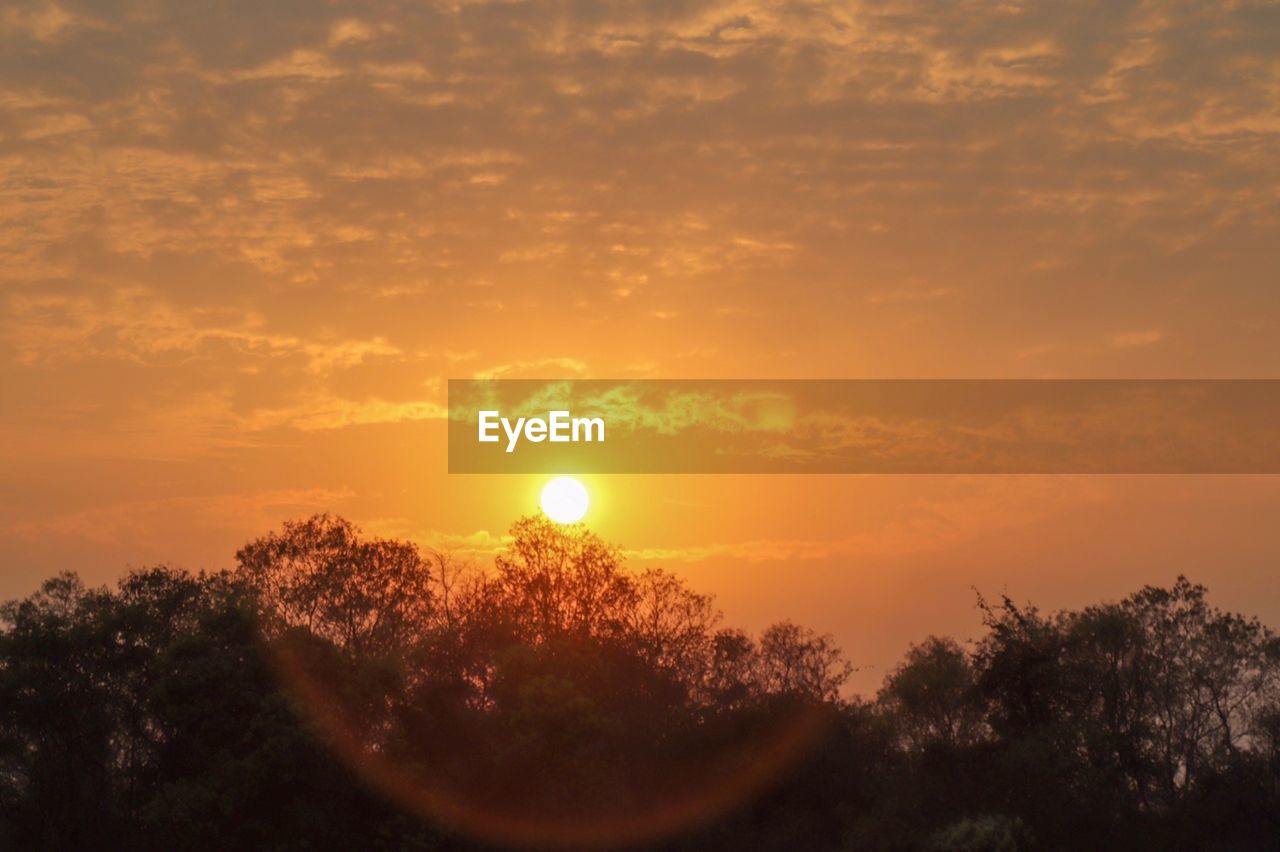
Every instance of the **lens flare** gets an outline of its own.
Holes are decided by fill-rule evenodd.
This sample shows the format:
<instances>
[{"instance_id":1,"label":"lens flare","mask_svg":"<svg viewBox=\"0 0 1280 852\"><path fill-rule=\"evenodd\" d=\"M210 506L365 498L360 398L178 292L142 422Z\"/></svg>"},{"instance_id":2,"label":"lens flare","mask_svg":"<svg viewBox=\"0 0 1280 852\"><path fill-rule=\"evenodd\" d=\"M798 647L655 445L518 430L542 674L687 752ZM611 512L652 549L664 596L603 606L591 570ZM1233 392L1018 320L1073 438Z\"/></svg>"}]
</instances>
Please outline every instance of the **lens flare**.
<instances>
[{"instance_id":1,"label":"lens flare","mask_svg":"<svg viewBox=\"0 0 1280 852\"><path fill-rule=\"evenodd\" d=\"M563 524L576 523L584 517L589 507L589 495L584 485L572 477L562 476L549 481L541 493L540 503L543 511L551 520Z\"/></svg>"},{"instance_id":2,"label":"lens flare","mask_svg":"<svg viewBox=\"0 0 1280 852\"><path fill-rule=\"evenodd\" d=\"M808 702L781 704L739 736L704 751L691 751L683 764L632 765L627 769L640 781L624 812L605 805L598 811L589 806L575 815L543 814L523 808L521 801L497 799L484 793L485 779L480 777L480 790L468 790L468 781L457 774L439 774L431 762L397 755L411 740L390 749L369 726L365 711L351 703L357 691L320 645L292 633L267 643L268 659L299 707L336 754L365 780L405 808L429 820L443 822L463 834L501 846L574 850L629 847L660 841L708 823L759 795L805 756L815 752L837 720L828 707Z\"/></svg>"}]
</instances>

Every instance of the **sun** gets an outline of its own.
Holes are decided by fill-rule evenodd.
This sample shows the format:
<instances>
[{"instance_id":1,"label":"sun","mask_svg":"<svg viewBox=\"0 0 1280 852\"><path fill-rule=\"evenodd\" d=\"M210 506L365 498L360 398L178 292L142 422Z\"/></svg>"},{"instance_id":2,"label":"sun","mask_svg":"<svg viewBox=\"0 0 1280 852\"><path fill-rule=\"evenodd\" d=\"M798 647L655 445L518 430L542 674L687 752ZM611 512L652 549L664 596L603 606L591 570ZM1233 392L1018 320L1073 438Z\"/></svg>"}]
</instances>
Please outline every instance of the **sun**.
<instances>
[{"instance_id":1,"label":"sun","mask_svg":"<svg viewBox=\"0 0 1280 852\"><path fill-rule=\"evenodd\" d=\"M584 485L575 479L566 475L553 479L545 485L541 493L540 503L543 511L551 520L563 524L575 523L585 517L589 504L589 495Z\"/></svg>"}]
</instances>

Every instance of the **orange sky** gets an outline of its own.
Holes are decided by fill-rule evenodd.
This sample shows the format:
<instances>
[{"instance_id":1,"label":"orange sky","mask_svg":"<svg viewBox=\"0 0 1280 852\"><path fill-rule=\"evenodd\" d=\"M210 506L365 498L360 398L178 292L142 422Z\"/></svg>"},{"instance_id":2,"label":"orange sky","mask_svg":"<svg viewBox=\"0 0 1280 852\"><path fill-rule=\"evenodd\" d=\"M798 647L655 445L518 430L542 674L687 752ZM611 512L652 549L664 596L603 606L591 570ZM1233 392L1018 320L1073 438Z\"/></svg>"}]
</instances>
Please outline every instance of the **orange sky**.
<instances>
[{"instance_id":1,"label":"orange sky","mask_svg":"<svg viewBox=\"0 0 1280 852\"><path fill-rule=\"evenodd\" d=\"M443 381L450 377L1276 377L1280 361L1276 234L1280 226L1280 9L1266 2L910 2L310 3L9 2L0 13L0 389L0 597L23 595L51 571L74 568L96 583L151 562L222 568L239 544L291 517L332 510L368 529L487 556L513 518L534 508L539 479L446 475ZM977 633L971 585L1057 608L1115 596L1184 571L1209 586L1216 602L1280 622L1276 477L812 477L594 477L592 525L648 563L664 563L717 597L729 621L756 627L785 616L837 634L867 688L923 632Z\"/></svg>"}]
</instances>

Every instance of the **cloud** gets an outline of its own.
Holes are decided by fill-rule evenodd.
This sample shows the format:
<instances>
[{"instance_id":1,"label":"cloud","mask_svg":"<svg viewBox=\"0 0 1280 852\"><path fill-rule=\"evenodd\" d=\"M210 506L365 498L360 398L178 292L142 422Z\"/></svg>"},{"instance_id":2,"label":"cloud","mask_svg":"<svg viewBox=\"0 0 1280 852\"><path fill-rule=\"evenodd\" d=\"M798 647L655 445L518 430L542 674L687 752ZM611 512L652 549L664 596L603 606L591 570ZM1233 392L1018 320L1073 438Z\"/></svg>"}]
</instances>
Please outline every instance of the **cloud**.
<instances>
[{"instance_id":1,"label":"cloud","mask_svg":"<svg viewBox=\"0 0 1280 852\"><path fill-rule=\"evenodd\" d=\"M175 522L185 524L195 517L203 529L262 530L276 526L282 518L329 510L354 496L349 489L281 489L250 493L233 493L123 501L103 506L10 523L4 529L5 535L33 539L52 535L76 538L99 544L119 544L135 541L150 541L163 537L167 528Z\"/></svg>"},{"instance_id":2,"label":"cloud","mask_svg":"<svg viewBox=\"0 0 1280 852\"><path fill-rule=\"evenodd\" d=\"M382 517L372 519L361 526L367 533L386 538L411 541L429 550L445 553L461 559L472 560L483 564L488 563L508 546L511 540L508 534L496 534L484 529L464 533L425 528L418 522L402 517Z\"/></svg>"},{"instance_id":3,"label":"cloud","mask_svg":"<svg viewBox=\"0 0 1280 852\"><path fill-rule=\"evenodd\" d=\"M1160 342L1164 335L1160 330L1133 331L1113 334L1109 339L1109 343L1113 348L1122 349L1147 346Z\"/></svg>"},{"instance_id":4,"label":"cloud","mask_svg":"<svg viewBox=\"0 0 1280 852\"><path fill-rule=\"evenodd\" d=\"M358 425L383 424L431 420L444 420L448 411L442 403L432 400L393 401L376 398L353 400L334 396L316 395L287 408L254 411L243 423L244 428L254 431L285 427L306 431L337 429Z\"/></svg>"},{"instance_id":5,"label":"cloud","mask_svg":"<svg viewBox=\"0 0 1280 852\"><path fill-rule=\"evenodd\" d=\"M1274 366L1280 293L1273 285L1279 80L1274 4L1259 2L1111 2L866 0L825 3L701 0L674 3L454 2L228 3L218 15L193 15L189 4L11 0L0 14L0 377L7 399L0 423L6 460L114 458L178 463L266 447L306 447L312 467L330 463L330 437L383 433L436 418L446 377L567 375L685 377L1130 375L1138 352L1160 375L1204 374L1265 374ZM426 458L443 459L443 446L410 444ZM159 491L176 486L169 470L149 481ZM51 517L73 499L65 493L49 500ZM296 473L275 460L278 487Z\"/></svg>"},{"instance_id":6,"label":"cloud","mask_svg":"<svg viewBox=\"0 0 1280 852\"><path fill-rule=\"evenodd\" d=\"M643 562L699 563L716 559L750 563L785 562L790 563L817 560L852 560L877 556L899 556L948 550L999 532L1030 526L1065 510L1104 504L1114 498L1106 483L1082 477L1034 477L1002 478L958 477L951 481L955 492L926 498L882 527L842 537L750 538L737 541L669 547L642 548L623 551L628 558Z\"/></svg>"},{"instance_id":7,"label":"cloud","mask_svg":"<svg viewBox=\"0 0 1280 852\"><path fill-rule=\"evenodd\" d=\"M479 370L473 375L476 380L484 380L526 378L543 378L548 371L581 375L588 371L587 365L579 359L566 357L534 359L496 365Z\"/></svg>"},{"instance_id":8,"label":"cloud","mask_svg":"<svg viewBox=\"0 0 1280 852\"><path fill-rule=\"evenodd\" d=\"M866 302L877 305L931 301L948 297L955 292L952 288L944 287L934 287L926 289L908 288L900 288L870 293L866 296Z\"/></svg>"},{"instance_id":9,"label":"cloud","mask_svg":"<svg viewBox=\"0 0 1280 852\"><path fill-rule=\"evenodd\" d=\"M1257 254L1276 224L1272 147L1278 67L1267 41L1269 7L1253 3L937 4L885 0L837 4L685 3L659 11L632 2L592 8L556 3L336 4L302 14L288 6L240 6L198 27L176 2L108 16L70 4L19 3L6 13L2 38L11 58L0 71L0 161L5 165L6 279L19 288L59 289L72 298L141 286L172 296L177 310L253 309L265 334L299 337L301 300L339 336L411 350L442 333L456 349L485 321L529 340L566 305L577 305L580 334L620 322L617 298L633 317L671 315L671 335L720 317L708 335L741 347L780 316L825 335L852 301L896 305L922 323L990 317L995 308L1053 331L1053 306L1074 285L1083 304L1115 269L1169 271L1193 292L1223 258L1239 273L1219 299L1244 305L1263 282ZM478 298L473 288L482 280L497 288ZM1160 323L1195 322L1193 312Z\"/></svg>"}]
</instances>

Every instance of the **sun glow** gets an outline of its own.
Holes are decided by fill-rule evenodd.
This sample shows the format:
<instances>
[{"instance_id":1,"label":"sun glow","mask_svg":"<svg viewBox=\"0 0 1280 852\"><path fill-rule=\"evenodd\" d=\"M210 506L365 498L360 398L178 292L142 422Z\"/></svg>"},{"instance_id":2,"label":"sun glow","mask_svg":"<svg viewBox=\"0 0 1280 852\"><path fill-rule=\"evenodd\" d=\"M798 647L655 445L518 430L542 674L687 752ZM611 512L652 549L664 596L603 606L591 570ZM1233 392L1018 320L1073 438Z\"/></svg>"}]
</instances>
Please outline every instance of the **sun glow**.
<instances>
[{"instance_id":1,"label":"sun glow","mask_svg":"<svg viewBox=\"0 0 1280 852\"><path fill-rule=\"evenodd\" d=\"M590 502L588 492L581 482L571 477L561 476L549 481L541 492L540 502L543 512L553 521L564 524L579 522L585 515Z\"/></svg>"}]
</instances>

